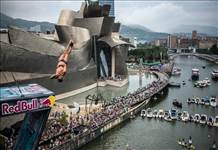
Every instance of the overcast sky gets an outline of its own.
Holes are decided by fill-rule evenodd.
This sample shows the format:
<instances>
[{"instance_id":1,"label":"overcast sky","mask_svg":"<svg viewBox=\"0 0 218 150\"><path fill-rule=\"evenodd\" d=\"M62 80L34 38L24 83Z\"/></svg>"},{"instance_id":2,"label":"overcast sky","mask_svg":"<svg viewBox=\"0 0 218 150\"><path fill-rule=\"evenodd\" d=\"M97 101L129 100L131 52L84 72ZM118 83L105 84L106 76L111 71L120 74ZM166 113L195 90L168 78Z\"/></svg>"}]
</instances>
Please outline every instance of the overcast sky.
<instances>
[{"instance_id":1,"label":"overcast sky","mask_svg":"<svg viewBox=\"0 0 218 150\"><path fill-rule=\"evenodd\" d=\"M124 24L137 24L142 25L154 31L167 32L174 27L178 25L184 24L193 25L206 25L218 27L218 0L205 1L207 0L196 0L192 1L188 0L178 1L179 0L161 1L147 0L143 1L123 0L115 0L115 10L116 20ZM55 23L57 22L59 14L62 9L68 9L79 10L82 1L77 0L67 1L60 0L52 1L25 1L11 0L7 1L5 0L1 1L1 11L7 15L11 16L15 18L21 18L29 20L40 21L47 21Z\"/></svg>"}]
</instances>

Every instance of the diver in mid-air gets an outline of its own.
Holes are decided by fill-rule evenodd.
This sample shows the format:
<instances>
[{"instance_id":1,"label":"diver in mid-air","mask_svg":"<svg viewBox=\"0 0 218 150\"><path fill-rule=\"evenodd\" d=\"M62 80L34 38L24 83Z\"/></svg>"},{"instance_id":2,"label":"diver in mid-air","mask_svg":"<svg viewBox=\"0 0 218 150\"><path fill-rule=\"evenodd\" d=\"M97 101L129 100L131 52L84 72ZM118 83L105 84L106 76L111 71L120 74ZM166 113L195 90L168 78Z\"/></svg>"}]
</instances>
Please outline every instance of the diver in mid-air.
<instances>
[{"instance_id":1,"label":"diver in mid-air","mask_svg":"<svg viewBox=\"0 0 218 150\"><path fill-rule=\"evenodd\" d=\"M72 40L70 40L68 45L67 47L61 55L58 60L57 68L56 69L56 73L50 76L50 79L56 79L60 82L62 82L65 75L67 71L67 67L69 56L73 48L74 44Z\"/></svg>"}]
</instances>

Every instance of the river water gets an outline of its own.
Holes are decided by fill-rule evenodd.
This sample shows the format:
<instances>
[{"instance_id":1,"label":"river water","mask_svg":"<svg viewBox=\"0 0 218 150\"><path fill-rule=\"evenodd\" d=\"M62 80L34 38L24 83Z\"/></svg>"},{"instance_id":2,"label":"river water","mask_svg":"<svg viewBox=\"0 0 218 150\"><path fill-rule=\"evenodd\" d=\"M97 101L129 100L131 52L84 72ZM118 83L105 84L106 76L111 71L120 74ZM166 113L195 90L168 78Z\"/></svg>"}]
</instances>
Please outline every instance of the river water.
<instances>
[{"instance_id":1,"label":"river water","mask_svg":"<svg viewBox=\"0 0 218 150\"><path fill-rule=\"evenodd\" d=\"M126 122L111 130L97 139L81 148L81 150L126 150L128 145L133 147L137 149L146 150L177 150L182 149L176 142L178 138L187 138L192 135L193 142L197 150L208 150L215 139L218 146L218 128L213 127L209 127L197 124L192 123L176 122L168 122L159 120L151 119L143 119L138 115L136 118ZM189 80L191 76L191 69L195 67L200 68L200 80L209 77L210 79L210 74L213 68L218 68L218 67L211 63L193 56L180 56L175 59L175 65L182 69L182 75L175 77L175 76L170 78L171 82L172 81L180 82L185 81L186 85L181 86L181 88L170 88L166 91L164 95L159 96L158 99L153 102L148 106L154 109L162 109L169 110L172 106L172 100L176 98L183 103L183 108L180 110L185 110L192 114L197 113L201 114L202 113L213 116L218 115L218 108L214 108L209 106L201 106L193 104L188 105L186 101L188 97L197 96L212 96L210 95L218 96L218 82L211 81L212 85L208 87L204 88L193 88L193 82ZM142 79L140 83L140 78L137 74L129 77L130 84L120 89L112 87L101 88L100 90L107 99L110 99L110 97L117 96L132 91L153 81L156 78L150 74L142 75ZM65 103L70 103L75 100L79 102L84 101L84 97L88 94L92 94L96 92L96 89L94 89L89 91L67 99L61 101ZM205 69L201 68L206 65Z\"/></svg>"}]
</instances>

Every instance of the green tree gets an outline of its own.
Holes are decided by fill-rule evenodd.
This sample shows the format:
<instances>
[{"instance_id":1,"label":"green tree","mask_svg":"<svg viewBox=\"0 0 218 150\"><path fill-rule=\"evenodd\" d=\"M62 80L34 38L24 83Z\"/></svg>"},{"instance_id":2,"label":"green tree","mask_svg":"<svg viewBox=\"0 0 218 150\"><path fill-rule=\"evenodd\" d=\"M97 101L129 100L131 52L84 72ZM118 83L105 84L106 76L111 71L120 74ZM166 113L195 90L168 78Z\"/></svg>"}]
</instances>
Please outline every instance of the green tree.
<instances>
[{"instance_id":1,"label":"green tree","mask_svg":"<svg viewBox=\"0 0 218 150\"><path fill-rule=\"evenodd\" d=\"M62 124L67 124L68 121L67 120L68 115L67 114L65 111L63 111L61 116L59 120L58 121Z\"/></svg>"},{"instance_id":2,"label":"green tree","mask_svg":"<svg viewBox=\"0 0 218 150\"><path fill-rule=\"evenodd\" d=\"M210 52L213 54L218 54L218 49L217 44L215 44L210 48Z\"/></svg>"}]
</instances>

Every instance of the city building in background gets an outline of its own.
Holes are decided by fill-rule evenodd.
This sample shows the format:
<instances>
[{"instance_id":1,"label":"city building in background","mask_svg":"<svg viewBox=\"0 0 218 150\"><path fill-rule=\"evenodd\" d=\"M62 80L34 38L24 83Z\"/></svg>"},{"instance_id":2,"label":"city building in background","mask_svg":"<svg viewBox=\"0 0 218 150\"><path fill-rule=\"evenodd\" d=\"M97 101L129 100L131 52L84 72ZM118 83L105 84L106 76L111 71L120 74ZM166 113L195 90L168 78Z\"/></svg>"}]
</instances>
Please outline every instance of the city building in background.
<instances>
[{"instance_id":1,"label":"city building in background","mask_svg":"<svg viewBox=\"0 0 218 150\"><path fill-rule=\"evenodd\" d=\"M156 46L167 47L167 39L158 39L154 41L154 45Z\"/></svg>"},{"instance_id":2,"label":"city building in background","mask_svg":"<svg viewBox=\"0 0 218 150\"><path fill-rule=\"evenodd\" d=\"M134 38L129 38L129 42L133 45L134 45L134 47L130 47L129 51L130 50L132 50L137 48L138 40L137 42L137 37L132 37Z\"/></svg>"},{"instance_id":3,"label":"city building in background","mask_svg":"<svg viewBox=\"0 0 218 150\"><path fill-rule=\"evenodd\" d=\"M168 44L170 49L176 49L177 47L177 36L171 35L170 34L168 39L170 40L168 42L170 43Z\"/></svg>"},{"instance_id":4,"label":"city building in background","mask_svg":"<svg viewBox=\"0 0 218 150\"><path fill-rule=\"evenodd\" d=\"M192 39L195 40L197 39L197 32L198 31L194 30L192 32Z\"/></svg>"},{"instance_id":5,"label":"city building in background","mask_svg":"<svg viewBox=\"0 0 218 150\"><path fill-rule=\"evenodd\" d=\"M104 5L108 4L111 5L110 12L109 11L109 16L114 17L115 15L115 9L114 4L114 0L99 0L99 5Z\"/></svg>"}]
</instances>

